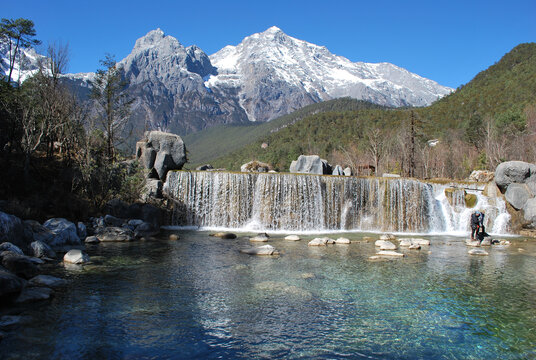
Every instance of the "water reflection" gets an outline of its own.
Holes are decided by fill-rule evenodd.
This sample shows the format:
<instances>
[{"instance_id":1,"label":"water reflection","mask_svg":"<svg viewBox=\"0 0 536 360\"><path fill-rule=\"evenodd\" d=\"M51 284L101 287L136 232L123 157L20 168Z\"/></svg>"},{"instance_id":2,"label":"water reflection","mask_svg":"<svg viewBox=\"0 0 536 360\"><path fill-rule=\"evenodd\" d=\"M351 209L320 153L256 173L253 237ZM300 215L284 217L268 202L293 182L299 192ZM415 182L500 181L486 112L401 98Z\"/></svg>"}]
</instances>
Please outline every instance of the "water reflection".
<instances>
[{"instance_id":1,"label":"water reflection","mask_svg":"<svg viewBox=\"0 0 536 360\"><path fill-rule=\"evenodd\" d=\"M313 248L307 246L308 237L297 243L271 237L270 243L282 252L280 257L254 257L239 253L238 249L250 243L245 237L226 241L201 232L180 233L181 240L96 246L87 249L96 262L80 271L59 269L56 274L73 280L65 291L59 293L50 305L27 309L24 313L32 318L32 323L8 335L0 345L1 358L189 358L353 358L400 359L420 358L435 359L529 358L534 356L533 349L536 337L532 330L536 324L536 246L523 242L524 252L518 252L519 242L507 248L492 248L488 257L471 257L461 238L431 237L432 245L419 251L402 250L407 257L386 262L370 262L366 259L376 251L373 241ZM367 234L345 234L353 240L361 240Z\"/></svg>"}]
</instances>

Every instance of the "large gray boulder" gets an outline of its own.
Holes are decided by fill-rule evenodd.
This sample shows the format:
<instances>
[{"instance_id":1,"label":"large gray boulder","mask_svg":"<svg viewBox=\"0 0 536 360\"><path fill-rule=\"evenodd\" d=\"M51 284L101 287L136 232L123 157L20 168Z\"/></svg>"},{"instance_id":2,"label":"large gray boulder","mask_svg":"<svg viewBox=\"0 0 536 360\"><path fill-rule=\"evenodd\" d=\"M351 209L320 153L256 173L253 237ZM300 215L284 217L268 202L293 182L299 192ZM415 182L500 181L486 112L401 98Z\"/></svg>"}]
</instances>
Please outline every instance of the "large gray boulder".
<instances>
[{"instance_id":1,"label":"large gray boulder","mask_svg":"<svg viewBox=\"0 0 536 360\"><path fill-rule=\"evenodd\" d=\"M17 217L0 211L0 243L9 242L20 247L25 248L26 246L26 238L24 230L24 226L21 220Z\"/></svg>"},{"instance_id":2,"label":"large gray boulder","mask_svg":"<svg viewBox=\"0 0 536 360\"><path fill-rule=\"evenodd\" d=\"M49 229L38 222L34 220L25 220L24 223L25 230L27 233L27 237L34 241L38 241L49 244L54 240L55 234Z\"/></svg>"},{"instance_id":3,"label":"large gray boulder","mask_svg":"<svg viewBox=\"0 0 536 360\"><path fill-rule=\"evenodd\" d=\"M531 199L533 195L529 192L528 187L524 184L515 183L511 183L507 188L505 195L506 200L517 210L519 210L523 208L527 200Z\"/></svg>"},{"instance_id":4,"label":"large gray boulder","mask_svg":"<svg viewBox=\"0 0 536 360\"><path fill-rule=\"evenodd\" d=\"M531 228L536 228L536 198L531 198L526 201L523 208L524 218L529 224L530 229Z\"/></svg>"},{"instance_id":5,"label":"large gray boulder","mask_svg":"<svg viewBox=\"0 0 536 360\"><path fill-rule=\"evenodd\" d=\"M186 161L186 150L183 142L180 136L174 134L157 131L145 132L145 139L137 143L136 156L142 166L147 169L154 170L153 175L155 172L159 180L165 181L168 170L180 170Z\"/></svg>"},{"instance_id":6,"label":"large gray boulder","mask_svg":"<svg viewBox=\"0 0 536 360\"><path fill-rule=\"evenodd\" d=\"M320 175L327 174L332 174L331 167L326 160L321 159L318 155L300 155L297 160L291 162L289 171L292 173L297 173L320 174Z\"/></svg>"},{"instance_id":7,"label":"large gray boulder","mask_svg":"<svg viewBox=\"0 0 536 360\"><path fill-rule=\"evenodd\" d=\"M56 253L54 251L50 246L43 242L39 241L35 241L30 244L30 247L34 257L41 258L47 257L48 258L54 258L56 257Z\"/></svg>"},{"instance_id":8,"label":"large gray boulder","mask_svg":"<svg viewBox=\"0 0 536 360\"><path fill-rule=\"evenodd\" d=\"M495 172L495 181L501 191L505 192L508 186L513 183L524 183L534 174L536 174L536 165L520 161L507 161L509 162L504 162L498 165Z\"/></svg>"},{"instance_id":9,"label":"large gray boulder","mask_svg":"<svg viewBox=\"0 0 536 360\"><path fill-rule=\"evenodd\" d=\"M67 245L80 245L81 241L78 235L77 226L73 223L63 218L53 218L46 221L43 226L49 229L54 235L53 239L47 243L52 247L61 247Z\"/></svg>"}]
</instances>

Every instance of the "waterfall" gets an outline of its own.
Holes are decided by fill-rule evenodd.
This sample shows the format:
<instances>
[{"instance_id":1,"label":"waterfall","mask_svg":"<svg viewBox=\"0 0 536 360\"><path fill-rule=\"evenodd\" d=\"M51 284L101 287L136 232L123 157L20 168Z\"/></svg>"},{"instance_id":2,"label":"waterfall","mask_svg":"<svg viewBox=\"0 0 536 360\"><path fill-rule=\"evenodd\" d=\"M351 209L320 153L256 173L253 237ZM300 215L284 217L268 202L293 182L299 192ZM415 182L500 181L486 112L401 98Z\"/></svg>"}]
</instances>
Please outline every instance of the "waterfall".
<instances>
[{"instance_id":1,"label":"waterfall","mask_svg":"<svg viewBox=\"0 0 536 360\"><path fill-rule=\"evenodd\" d=\"M368 178L295 174L209 172L196 172L179 171L168 173L165 191L174 201L173 225L291 231L327 231L344 230L410 232L421 233L468 232L470 214L477 208L485 212L488 229L496 233L507 232L508 216L504 202L499 198L489 198L483 195L481 190L468 190L403 178ZM466 204L469 200L474 202L474 210Z\"/></svg>"}]
</instances>

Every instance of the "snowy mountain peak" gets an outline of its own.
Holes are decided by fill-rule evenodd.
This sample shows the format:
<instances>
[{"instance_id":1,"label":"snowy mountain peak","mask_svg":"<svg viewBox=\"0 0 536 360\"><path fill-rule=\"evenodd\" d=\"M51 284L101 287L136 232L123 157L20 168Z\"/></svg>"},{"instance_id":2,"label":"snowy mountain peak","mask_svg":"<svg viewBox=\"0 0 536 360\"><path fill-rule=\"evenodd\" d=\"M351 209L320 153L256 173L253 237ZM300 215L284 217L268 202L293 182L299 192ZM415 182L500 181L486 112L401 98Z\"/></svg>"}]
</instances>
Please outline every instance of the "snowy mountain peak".
<instances>
[{"instance_id":1,"label":"snowy mountain peak","mask_svg":"<svg viewBox=\"0 0 536 360\"><path fill-rule=\"evenodd\" d=\"M175 38L171 36L167 35L159 28L149 32L144 36L138 39L135 44L134 50L144 50L148 48L155 47L167 47L175 49L177 48L181 48L182 46L179 41Z\"/></svg>"}]
</instances>

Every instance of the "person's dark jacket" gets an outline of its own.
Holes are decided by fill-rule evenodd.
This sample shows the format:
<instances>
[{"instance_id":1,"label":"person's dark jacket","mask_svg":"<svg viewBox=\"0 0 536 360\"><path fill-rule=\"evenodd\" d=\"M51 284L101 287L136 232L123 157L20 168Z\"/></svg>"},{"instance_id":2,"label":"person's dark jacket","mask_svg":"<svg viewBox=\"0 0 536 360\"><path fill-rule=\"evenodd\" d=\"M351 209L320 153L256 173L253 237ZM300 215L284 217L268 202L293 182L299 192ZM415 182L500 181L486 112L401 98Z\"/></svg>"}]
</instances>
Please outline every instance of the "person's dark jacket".
<instances>
[{"instance_id":1,"label":"person's dark jacket","mask_svg":"<svg viewBox=\"0 0 536 360\"><path fill-rule=\"evenodd\" d=\"M476 213L473 213L471 216L471 228L477 228L475 227L480 226L482 227L483 225L484 214L480 213L479 217Z\"/></svg>"}]
</instances>

